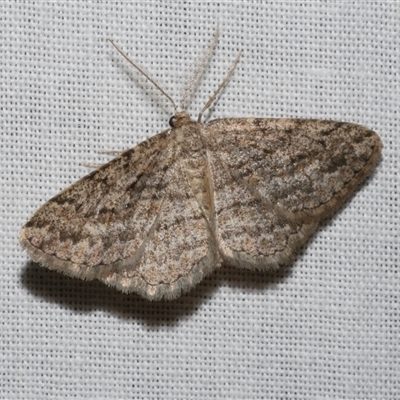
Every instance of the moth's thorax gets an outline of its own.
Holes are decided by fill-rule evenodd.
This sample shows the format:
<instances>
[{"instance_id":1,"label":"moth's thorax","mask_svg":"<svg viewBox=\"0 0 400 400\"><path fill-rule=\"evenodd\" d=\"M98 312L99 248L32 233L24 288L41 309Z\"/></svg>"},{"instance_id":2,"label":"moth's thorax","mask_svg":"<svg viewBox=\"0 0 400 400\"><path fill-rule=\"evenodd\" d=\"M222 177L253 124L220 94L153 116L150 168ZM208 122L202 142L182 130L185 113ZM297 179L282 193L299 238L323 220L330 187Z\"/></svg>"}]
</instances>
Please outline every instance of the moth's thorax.
<instances>
[{"instance_id":1,"label":"moth's thorax","mask_svg":"<svg viewBox=\"0 0 400 400\"><path fill-rule=\"evenodd\" d=\"M176 114L173 121L173 125L171 131L171 139L179 146L185 151L191 152L195 152L199 150L204 147L203 139L201 134L202 124L199 123L191 119L189 115L185 112L181 112Z\"/></svg>"},{"instance_id":2,"label":"moth's thorax","mask_svg":"<svg viewBox=\"0 0 400 400\"><path fill-rule=\"evenodd\" d=\"M208 169L207 150L202 133L203 125L191 119L189 115L185 112L179 112L171 120L171 140L175 144L176 154L178 154L179 164L181 168L179 178L182 182L186 182L190 189L191 194L197 201L209 220L211 219L211 208L210 204L211 198L210 188L211 188L209 171Z\"/></svg>"}]
</instances>

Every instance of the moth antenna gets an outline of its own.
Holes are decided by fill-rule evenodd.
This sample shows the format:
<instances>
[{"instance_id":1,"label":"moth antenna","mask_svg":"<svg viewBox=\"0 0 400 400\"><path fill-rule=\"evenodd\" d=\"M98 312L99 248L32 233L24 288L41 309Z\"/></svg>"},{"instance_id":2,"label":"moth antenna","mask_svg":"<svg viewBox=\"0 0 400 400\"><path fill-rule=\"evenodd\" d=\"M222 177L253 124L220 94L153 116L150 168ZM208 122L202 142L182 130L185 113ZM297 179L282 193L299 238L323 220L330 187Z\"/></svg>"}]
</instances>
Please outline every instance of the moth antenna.
<instances>
[{"instance_id":1,"label":"moth antenna","mask_svg":"<svg viewBox=\"0 0 400 400\"><path fill-rule=\"evenodd\" d=\"M185 80L185 84L181 93L181 99L180 104L181 110L186 110L190 103L192 97L199 84L207 66L209 63L212 56L219 37L219 26L217 26L215 30L214 34L208 47L204 49L202 53L196 60L190 70Z\"/></svg>"},{"instance_id":2,"label":"moth antenna","mask_svg":"<svg viewBox=\"0 0 400 400\"><path fill-rule=\"evenodd\" d=\"M210 107L210 106L214 101L220 92L222 90L229 80L235 69L239 60L242 50L239 50L239 51L234 61L225 77L217 89L200 112L198 116L198 120L197 120L200 124L203 113Z\"/></svg>"},{"instance_id":3,"label":"moth antenna","mask_svg":"<svg viewBox=\"0 0 400 400\"><path fill-rule=\"evenodd\" d=\"M97 169L101 168L104 164L88 163L80 163L80 165L86 168L93 169Z\"/></svg>"},{"instance_id":4,"label":"moth antenna","mask_svg":"<svg viewBox=\"0 0 400 400\"><path fill-rule=\"evenodd\" d=\"M122 51L111 39L107 39L120 54L123 58L127 61L138 71L150 82L170 101L173 106L175 113L177 112L177 108L175 103L173 100L162 88L153 78L140 67L127 57Z\"/></svg>"}]
</instances>

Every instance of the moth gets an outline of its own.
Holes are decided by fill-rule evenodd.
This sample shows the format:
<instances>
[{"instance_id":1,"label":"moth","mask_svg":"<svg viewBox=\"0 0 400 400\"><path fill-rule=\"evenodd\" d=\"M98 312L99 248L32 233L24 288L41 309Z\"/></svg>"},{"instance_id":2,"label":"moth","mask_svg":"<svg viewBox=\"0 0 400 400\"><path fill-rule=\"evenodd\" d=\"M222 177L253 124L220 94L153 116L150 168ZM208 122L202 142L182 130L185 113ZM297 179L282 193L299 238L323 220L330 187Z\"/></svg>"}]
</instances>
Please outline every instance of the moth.
<instances>
[{"instance_id":1,"label":"moth","mask_svg":"<svg viewBox=\"0 0 400 400\"><path fill-rule=\"evenodd\" d=\"M38 209L20 231L20 242L33 260L49 268L73 277L89 280L97 279L126 293L135 292L150 300L173 299L192 288L214 270L224 265L263 271L272 270L292 261L300 247L305 244L320 223L339 209L371 172L380 158L382 143L377 134L365 127L351 123L310 119L237 118L217 119L205 124L201 123L202 115L211 105L230 78L239 59L239 53L223 81L200 113L197 121L192 120L186 111L192 92L197 85L217 43L218 31L194 68L183 93L179 111L171 97L146 73L124 55L114 43L115 48L170 101L175 111L169 122L170 128L126 151L61 192Z\"/></svg>"}]
</instances>

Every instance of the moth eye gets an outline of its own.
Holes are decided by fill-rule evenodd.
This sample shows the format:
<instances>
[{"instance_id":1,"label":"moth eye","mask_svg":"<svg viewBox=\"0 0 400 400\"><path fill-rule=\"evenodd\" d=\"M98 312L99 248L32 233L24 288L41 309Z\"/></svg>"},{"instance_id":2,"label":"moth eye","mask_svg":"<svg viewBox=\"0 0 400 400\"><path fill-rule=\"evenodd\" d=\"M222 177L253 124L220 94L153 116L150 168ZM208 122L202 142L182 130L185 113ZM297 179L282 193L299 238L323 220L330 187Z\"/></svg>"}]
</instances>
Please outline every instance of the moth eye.
<instances>
[{"instance_id":1,"label":"moth eye","mask_svg":"<svg viewBox=\"0 0 400 400\"><path fill-rule=\"evenodd\" d=\"M174 127L176 122L176 117L174 116L172 116L169 121L169 125L172 127Z\"/></svg>"}]
</instances>

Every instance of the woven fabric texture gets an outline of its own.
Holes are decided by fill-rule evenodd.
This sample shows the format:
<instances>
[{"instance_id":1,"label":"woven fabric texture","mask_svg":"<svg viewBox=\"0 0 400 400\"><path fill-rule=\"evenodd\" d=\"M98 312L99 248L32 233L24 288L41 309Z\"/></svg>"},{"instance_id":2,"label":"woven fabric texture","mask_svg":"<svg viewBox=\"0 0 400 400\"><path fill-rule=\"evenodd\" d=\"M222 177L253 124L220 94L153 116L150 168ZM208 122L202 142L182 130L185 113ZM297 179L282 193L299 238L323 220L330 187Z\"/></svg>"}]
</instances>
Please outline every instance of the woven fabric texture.
<instances>
[{"instance_id":1,"label":"woven fabric texture","mask_svg":"<svg viewBox=\"0 0 400 400\"><path fill-rule=\"evenodd\" d=\"M400 397L399 217L400 179L400 6L398 2L255 2L77 2L34 2L4 1L0 3L1 58L0 93L1 170L0 389L0 399L372 399L392 399ZM123 294L100 283L76 280L31 263L18 241L19 230L32 213L47 200L88 172L80 162L100 163L109 159L96 153L105 149L126 149L167 128L172 111L143 89L141 81L105 39L111 38L134 60L145 67L177 102L189 66L209 42L218 24L222 33L214 55L188 111L195 118L228 69L240 47L244 52L231 80L206 117L271 117L332 119L363 124L380 134L383 144L382 161L361 189L332 219L323 224L293 264L271 275L223 267L187 294L172 302L149 302L137 296Z\"/></svg>"}]
</instances>

